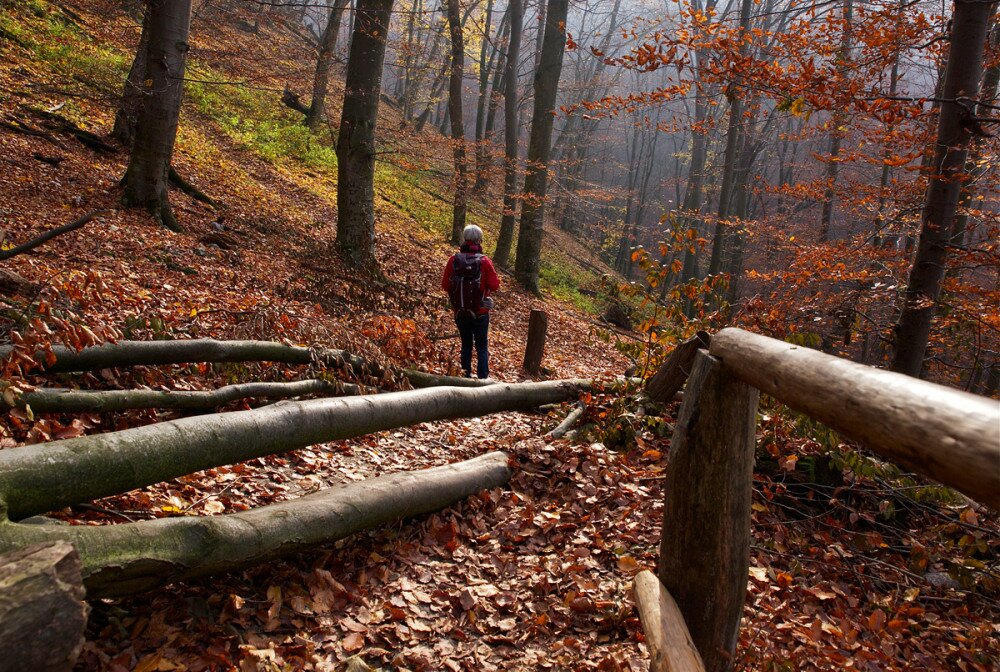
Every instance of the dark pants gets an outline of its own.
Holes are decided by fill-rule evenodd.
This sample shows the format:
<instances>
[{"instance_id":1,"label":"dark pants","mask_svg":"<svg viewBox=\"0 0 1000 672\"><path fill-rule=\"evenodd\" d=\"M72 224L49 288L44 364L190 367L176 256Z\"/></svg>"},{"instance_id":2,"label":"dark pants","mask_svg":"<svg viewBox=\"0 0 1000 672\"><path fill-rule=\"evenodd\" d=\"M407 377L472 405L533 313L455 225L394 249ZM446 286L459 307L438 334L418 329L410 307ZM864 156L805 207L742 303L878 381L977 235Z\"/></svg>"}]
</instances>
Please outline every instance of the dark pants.
<instances>
[{"instance_id":1,"label":"dark pants","mask_svg":"<svg viewBox=\"0 0 1000 672\"><path fill-rule=\"evenodd\" d=\"M480 315L475 317L468 313L456 314L455 321L461 337L461 366L467 377L471 375L471 364L473 344L477 354L477 376L482 379L489 376L488 364L489 358L488 348L489 314Z\"/></svg>"}]
</instances>

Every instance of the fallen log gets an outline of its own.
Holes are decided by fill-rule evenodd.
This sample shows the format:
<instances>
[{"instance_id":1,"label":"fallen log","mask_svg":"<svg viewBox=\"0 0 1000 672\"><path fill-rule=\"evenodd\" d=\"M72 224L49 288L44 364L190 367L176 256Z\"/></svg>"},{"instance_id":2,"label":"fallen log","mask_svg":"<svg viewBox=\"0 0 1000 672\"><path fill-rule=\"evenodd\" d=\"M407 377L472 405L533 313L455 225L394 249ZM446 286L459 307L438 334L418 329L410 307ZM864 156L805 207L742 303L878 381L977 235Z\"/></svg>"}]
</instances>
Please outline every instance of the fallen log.
<instances>
[{"instance_id":1,"label":"fallen log","mask_svg":"<svg viewBox=\"0 0 1000 672\"><path fill-rule=\"evenodd\" d=\"M667 403L673 400L675 395L684 385L693 367L694 358L698 350L708 348L710 343L710 336L707 332L699 331L695 336L677 345L646 385L647 396L653 401L660 403Z\"/></svg>"},{"instance_id":2,"label":"fallen log","mask_svg":"<svg viewBox=\"0 0 1000 672\"><path fill-rule=\"evenodd\" d=\"M217 516L168 518L109 526L70 526L50 524L0 523L0 551L44 541L69 540L78 550L83 563L83 580L89 598L115 597L148 590L167 583L208 574L229 571L301 551L397 520L437 511L478 492L502 486L511 476L506 454L494 452L463 462L423 470L392 474L314 493L297 499L238 513Z\"/></svg>"},{"instance_id":3,"label":"fallen log","mask_svg":"<svg viewBox=\"0 0 1000 672\"><path fill-rule=\"evenodd\" d=\"M97 217L109 213L109 210L99 209L90 212L71 222L52 229L27 242L9 249L0 251L0 260L6 260L29 251L60 235L73 231L82 227Z\"/></svg>"},{"instance_id":4,"label":"fallen log","mask_svg":"<svg viewBox=\"0 0 1000 672\"><path fill-rule=\"evenodd\" d=\"M481 416L502 411L525 410L544 404L575 398L590 381L571 380L520 384L497 384L473 389L446 387L354 397L286 402L252 410L189 417L121 431L0 450L0 502L5 503L7 517L14 520L105 497L202 470L294 450L320 443L347 439L397 427L438 420Z\"/></svg>"},{"instance_id":5,"label":"fallen log","mask_svg":"<svg viewBox=\"0 0 1000 672\"><path fill-rule=\"evenodd\" d=\"M650 672L704 672L705 668L678 606L668 591L654 574L646 569L636 575L634 581L634 594L642 626L650 656Z\"/></svg>"},{"instance_id":6,"label":"fallen log","mask_svg":"<svg viewBox=\"0 0 1000 672\"><path fill-rule=\"evenodd\" d=\"M51 347L56 360L43 369L53 373L78 372L130 366L261 361L308 365L320 363L330 367L348 366L357 374L371 373L378 374L378 369L361 358L341 350L308 348L267 341L192 339L188 340L142 341L122 341L94 346L80 350L58 345ZM6 358L12 352L12 345L0 346L0 358Z\"/></svg>"},{"instance_id":7,"label":"fallen log","mask_svg":"<svg viewBox=\"0 0 1000 672\"><path fill-rule=\"evenodd\" d=\"M139 409L155 409L200 411L213 409L241 399L283 399L316 394L331 396L354 395L362 393L362 388L356 385L318 379L288 382L257 382L231 385L208 391L171 391L135 389L127 390L80 390L43 388L24 393L15 401L18 408L30 407L33 412L52 413L109 412ZM6 401L0 398L0 405L6 405Z\"/></svg>"},{"instance_id":8,"label":"fallen log","mask_svg":"<svg viewBox=\"0 0 1000 672\"><path fill-rule=\"evenodd\" d=\"M4 653L0 660L0 671L65 672L71 670L82 648L89 607L84 601L85 593L81 580L81 565L79 555L66 541L56 540L22 547L0 557L0 649Z\"/></svg>"},{"instance_id":9,"label":"fallen log","mask_svg":"<svg viewBox=\"0 0 1000 672\"><path fill-rule=\"evenodd\" d=\"M294 346L268 341L223 341L211 339L191 339L187 340L141 341L122 341L107 343L78 350L60 345L51 346L55 361L42 367L49 373L63 373L89 371L108 368L198 363L273 362L304 365L319 364L333 368L349 368L355 375L381 377L384 373L382 367L343 350ZM423 388L439 386L478 387L493 384L482 380L426 373L412 369L404 369L397 372L408 380L413 388ZM0 360L9 357L13 349L11 345L0 346ZM36 352L36 361L44 361L44 355Z\"/></svg>"}]
</instances>

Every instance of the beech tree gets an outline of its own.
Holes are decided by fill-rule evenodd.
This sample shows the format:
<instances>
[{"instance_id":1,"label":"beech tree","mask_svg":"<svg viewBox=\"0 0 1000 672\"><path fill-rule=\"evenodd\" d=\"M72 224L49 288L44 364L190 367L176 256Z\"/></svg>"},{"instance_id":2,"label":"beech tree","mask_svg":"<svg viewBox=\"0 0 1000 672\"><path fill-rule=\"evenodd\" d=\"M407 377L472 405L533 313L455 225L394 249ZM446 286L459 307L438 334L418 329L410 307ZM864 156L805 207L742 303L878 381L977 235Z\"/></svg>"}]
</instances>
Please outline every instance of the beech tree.
<instances>
[{"instance_id":1,"label":"beech tree","mask_svg":"<svg viewBox=\"0 0 1000 672\"><path fill-rule=\"evenodd\" d=\"M135 131L135 141L123 182L124 189L123 202L126 206L146 208L162 224L174 230L180 230L169 205L169 172L176 135L183 90L183 84L190 26L191 0L150 0L147 10L148 18L148 52L143 82L145 102L139 115Z\"/></svg>"},{"instance_id":2,"label":"beech tree","mask_svg":"<svg viewBox=\"0 0 1000 672\"><path fill-rule=\"evenodd\" d=\"M510 36L507 51L504 81L505 149L503 211L498 239L494 256L495 263L504 268L508 266L514 231L517 201L518 141L519 137L518 118L518 95L517 72L523 28L523 0L509 0L510 24Z\"/></svg>"},{"instance_id":3,"label":"beech tree","mask_svg":"<svg viewBox=\"0 0 1000 672\"><path fill-rule=\"evenodd\" d=\"M336 0L330 11L327 22L320 41L320 45L314 77L311 104L305 119L305 124L314 130L319 128L325 114L325 99L327 94L329 75L334 58L343 15L348 5L351 0Z\"/></svg>"},{"instance_id":4,"label":"beech tree","mask_svg":"<svg viewBox=\"0 0 1000 672\"><path fill-rule=\"evenodd\" d=\"M562 65L566 40L566 21L568 10L568 0L549 0L547 5L544 37L534 80L534 105L526 167L524 191L519 229L515 271L515 277L528 290L537 293L539 289L538 280L543 231L544 211L548 174L548 167L557 91Z\"/></svg>"},{"instance_id":5,"label":"beech tree","mask_svg":"<svg viewBox=\"0 0 1000 672\"><path fill-rule=\"evenodd\" d=\"M377 268L375 253L374 188L375 158L375 133L381 89L382 71L393 0L359 0L356 9L345 87L345 94L336 152L338 160L338 213L336 247L346 262L353 267Z\"/></svg>"},{"instance_id":6,"label":"beech tree","mask_svg":"<svg viewBox=\"0 0 1000 672\"><path fill-rule=\"evenodd\" d=\"M463 104L464 50L463 28L459 0L447 0L447 15L451 41L451 67L449 89L449 113L454 163L454 189L453 220L450 240L453 245L459 244L466 220L468 189L467 165L464 126Z\"/></svg>"},{"instance_id":7,"label":"beech tree","mask_svg":"<svg viewBox=\"0 0 1000 672\"><path fill-rule=\"evenodd\" d=\"M146 73L149 37L149 13L147 5L144 9L140 38L132 64L124 86L121 101L116 113L112 135L124 145L131 148L135 135L135 130L143 107L144 93L144 81Z\"/></svg>"},{"instance_id":8,"label":"beech tree","mask_svg":"<svg viewBox=\"0 0 1000 672\"><path fill-rule=\"evenodd\" d=\"M924 206L920 236L895 331L895 350L891 370L917 377L922 371L932 323L940 298L956 211L961 193L966 160L976 126L969 123L970 109L968 102L979 94L988 29L997 3L956 0L951 25L949 54L943 84L934 156Z\"/></svg>"}]
</instances>

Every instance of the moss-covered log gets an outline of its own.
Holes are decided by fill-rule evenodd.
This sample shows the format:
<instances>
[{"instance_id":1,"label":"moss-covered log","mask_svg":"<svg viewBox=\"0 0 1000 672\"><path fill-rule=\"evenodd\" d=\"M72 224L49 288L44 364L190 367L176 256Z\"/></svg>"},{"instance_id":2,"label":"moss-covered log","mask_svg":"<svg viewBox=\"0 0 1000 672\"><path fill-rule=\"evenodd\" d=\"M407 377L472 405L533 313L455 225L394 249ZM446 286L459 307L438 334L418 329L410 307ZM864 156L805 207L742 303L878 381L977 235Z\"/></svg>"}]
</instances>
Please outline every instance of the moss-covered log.
<instances>
[{"instance_id":1,"label":"moss-covered log","mask_svg":"<svg viewBox=\"0 0 1000 672\"><path fill-rule=\"evenodd\" d=\"M208 391L171 391L138 389L122 390L82 390L41 388L22 394L15 403L20 407L30 407L33 412L53 413L110 412L137 409L156 409L198 411L209 410L242 399L283 399L316 394L328 396L352 395L361 394L362 388L356 385L317 379L289 382L257 382L231 385Z\"/></svg>"},{"instance_id":2,"label":"moss-covered log","mask_svg":"<svg viewBox=\"0 0 1000 672\"><path fill-rule=\"evenodd\" d=\"M180 517L109 526L77 526L0 523L0 552L39 542L65 540L74 544L82 558L84 583L89 598L119 596L147 590L172 581L236 569L304 550L397 520L440 510L470 495L505 484L511 476L506 454L492 453L464 462L412 472L397 473L326 490L285 502L233 514L204 517Z\"/></svg>"},{"instance_id":3,"label":"moss-covered log","mask_svg":"<svg viewBox=\"0 0 1000 672\"><path fill-rule=\"evenodd\" d=\"M290 451L319 443L350 438L397 427L450 418L476 417L502 411L523 410L573 398L588 381L554 381L528 384L497 384L479 388L440 387L431 389L344 398L292 401L257 409L184 418L128 430L0 450L0 497L9 518L15 520L134 489L197 471Z\"/></svg>"}]
</instances>

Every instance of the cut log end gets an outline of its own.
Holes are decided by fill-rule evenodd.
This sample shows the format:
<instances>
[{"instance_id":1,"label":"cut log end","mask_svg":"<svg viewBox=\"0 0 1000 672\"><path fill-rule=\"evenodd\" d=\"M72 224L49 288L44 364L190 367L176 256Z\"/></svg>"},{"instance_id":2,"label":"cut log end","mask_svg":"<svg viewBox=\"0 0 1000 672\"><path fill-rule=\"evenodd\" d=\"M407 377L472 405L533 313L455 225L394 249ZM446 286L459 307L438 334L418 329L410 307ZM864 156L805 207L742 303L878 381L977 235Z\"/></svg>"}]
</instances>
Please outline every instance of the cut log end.
<instances>
[{"instance_id":1,"label":"cut log end","mask_svg":"<svg viewBox=\"0 0 1000 672\"><path fill-rule=\"evenodd\" d=\"M3 644L4 657L0 670L31 670L35 672L71 671L84 643L83 633L89 611L82 582L80 559L72 545L63 540L27 546L0 557L0 640Z\"/></svg>"}]
</instances>

